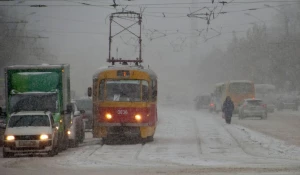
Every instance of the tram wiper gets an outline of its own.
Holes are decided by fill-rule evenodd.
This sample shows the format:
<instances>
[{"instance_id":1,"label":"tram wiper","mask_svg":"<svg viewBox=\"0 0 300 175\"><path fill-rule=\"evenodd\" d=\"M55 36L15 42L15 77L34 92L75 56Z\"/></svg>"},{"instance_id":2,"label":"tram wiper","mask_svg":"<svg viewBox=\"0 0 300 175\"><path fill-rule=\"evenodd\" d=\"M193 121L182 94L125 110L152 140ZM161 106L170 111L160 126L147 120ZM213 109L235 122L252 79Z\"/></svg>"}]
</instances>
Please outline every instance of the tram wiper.
<instances>
[{"instance_id":1,"label":"tram wiper","mask_svg":"<svg viewBox=\"0 0 300 175\"><path fill-rule=\"evenodd\" d=\"M131 96L126 93L122 92L120 93L125 96L130 100L128 101L133 102L132 98L130 97Z\"/></svg>"}]
</instances>

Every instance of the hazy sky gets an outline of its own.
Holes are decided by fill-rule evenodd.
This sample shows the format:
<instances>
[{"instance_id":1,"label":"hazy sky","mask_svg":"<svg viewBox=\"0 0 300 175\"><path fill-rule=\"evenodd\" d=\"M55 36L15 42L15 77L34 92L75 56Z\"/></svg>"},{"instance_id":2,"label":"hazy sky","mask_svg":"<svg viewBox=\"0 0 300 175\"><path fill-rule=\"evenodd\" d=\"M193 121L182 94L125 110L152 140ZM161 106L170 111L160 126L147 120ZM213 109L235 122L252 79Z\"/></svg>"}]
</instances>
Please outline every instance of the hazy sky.
<instances>
[{"instance_id":1,"label":"hazy sky","mask_svg":"<svg viewBox=\"0 0 300 175\"><path fill-rule=\"evenodd\" d=\"M267 26L274 24L274 16L277 12L275 9L267 8L264 4L275 6L279 4L266 0L262 3L256 0L235 0L231 3L222 7L222 5L217 3L212 4L210 0L134 0L129 2L124 0L116 0L117 4L128 4L127 10L139 11L141 6L145 7L143 15L143 52L144 66L150 66L158 75L160 84L159 85L161 95L172 94L178 94L178 97L192 95L202 87L194 87L193 82L198 81L192 77L195 70L195 62L201 60L201 58L215 47L226 48L226 44L231 40L233 30L238 31L238 36L244 36L246 30L256 23L262 24L264 20ZM82 95L91 84L92 74L100 67L107 65L106 60L108 57L108 34L109 30L108 15L116 10L109 6L101 6L103 5L112 5L112 0L58 1L50 1L35 0L22 2L20 5L33 4L46 4L50 6L42 8L36 8L23 6L9 7L17 9L19 17L24 17L28 20L27 29L33 34L49 37L45 42L52 54L56 56L61 63L67 63L71 64L71 75L72 87L78 94ZM137 42L127 34L123 34L122 38L116 37L114 41L114 47L112 51L113 56L116 56L116 47L120 48L117 56L127 58L136 58L137 54L133 46ZM190 18L186 15L205 7L213 8L217 6L215 17L218 12L227 12L210 21L207 33L207 21L199 18ZM205 35L208 39L218 34L222 34L205 42ZM82 5L78 2L82 2L93 5L101 5L97 6ZM196 13L205 13L210 11L203 9ZM129 20L123 25L128 25L132 24ZM204 30L199 37L199 30ZM7 2L1 2L1 4L10 4ZM119 31L122 28L114 28ZM150 36L150 30L153 32ZM188 4L191 2L195 4Z\"/></svg>"}]
</instances>

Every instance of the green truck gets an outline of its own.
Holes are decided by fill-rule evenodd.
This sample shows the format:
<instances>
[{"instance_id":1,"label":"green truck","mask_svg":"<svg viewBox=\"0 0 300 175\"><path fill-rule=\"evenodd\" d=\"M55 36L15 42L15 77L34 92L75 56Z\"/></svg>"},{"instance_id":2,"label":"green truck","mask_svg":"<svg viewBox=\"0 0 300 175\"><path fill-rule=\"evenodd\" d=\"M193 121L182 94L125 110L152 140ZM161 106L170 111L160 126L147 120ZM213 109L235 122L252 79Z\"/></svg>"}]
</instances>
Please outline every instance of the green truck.
<instances>
[{"instance_id":1,"label":"green truck","mask_svg":"<svg viewBox=\"0 0 300 175\"><path fill-rule=\"evenodd\" d=\"M54 117L54 121L57 125L59 131L58 136L59 150L61 151L68 148L68 131L71 125L70 110L71 99L70 95L70 65L66 64L55 65L44 64L40 65L18 65L10 66L5 68L5 88L6 110L7 120L10 116L13 113L25 111L51 111Z\"/></svg>"}]
</instances>

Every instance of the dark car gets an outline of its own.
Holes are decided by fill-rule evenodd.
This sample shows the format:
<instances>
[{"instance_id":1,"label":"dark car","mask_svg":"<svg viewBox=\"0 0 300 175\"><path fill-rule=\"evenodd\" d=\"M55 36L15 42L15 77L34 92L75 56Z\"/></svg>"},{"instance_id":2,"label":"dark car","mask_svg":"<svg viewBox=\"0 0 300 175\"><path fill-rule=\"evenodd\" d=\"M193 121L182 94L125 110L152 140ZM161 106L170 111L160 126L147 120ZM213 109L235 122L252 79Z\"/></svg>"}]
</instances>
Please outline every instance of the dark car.
<instances>
[{"instance_id":1,"label":"dark car","mask_svg":"<svg viewBox=\"0 0 300 175\"><path fill-rule=\"evenodd\" d=\"M77 100L76 101L77 107L78 105L79 110L83 110L86 112L83 114L83 118L85 125L85 129L89 129L88 130L92 129L93 116L92 109L92 100L88 97L85 97L81 98Z\"/></svg>"},{"instance_id":2,"label":"dark car","mask_svg":"<svg viewBox=\"0 0 300 175\"><path fill-rule=\"evenodd\" d=\"M284 96L280 96L277 100L277 108L279 111L282 110L287 109L291 109L295 111L298 111L299 101L300 100L296 97L291 95L286 95Z\"/></svg>"},{"instance_id":3,"label":"dark car","mask_svg":"<svg viewBox=\"0 0 300 175\"><path fill-rule=\"evenodd\" d=\"M201 95L199 96L195 99L196 107L197 110L202 109L210 109L211 99L211 95Z\"/></svg>"}]
</instances>

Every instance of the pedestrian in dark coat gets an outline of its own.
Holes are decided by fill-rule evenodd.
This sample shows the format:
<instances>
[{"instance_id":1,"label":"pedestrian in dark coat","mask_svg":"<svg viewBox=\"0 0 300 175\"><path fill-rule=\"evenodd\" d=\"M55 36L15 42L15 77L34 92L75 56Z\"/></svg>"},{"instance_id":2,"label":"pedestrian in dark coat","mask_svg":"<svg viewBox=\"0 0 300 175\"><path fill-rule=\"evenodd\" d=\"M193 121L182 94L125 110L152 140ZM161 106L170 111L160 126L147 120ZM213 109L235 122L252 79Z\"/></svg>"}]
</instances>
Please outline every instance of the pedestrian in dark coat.
<instances>
[{"instance_id":1,"label":"pedestrian in dark coat","mask_svg":"<svg viewBox=\"0 0 300 175\"><path fill-rule=\"evenodd\" d=\"M231 123L231 119L234 109L234 104L229 96L227 96L223 104L222 111L225 116L225 120L227 124L230 124Z\"/></svg>"}]
</instances>

